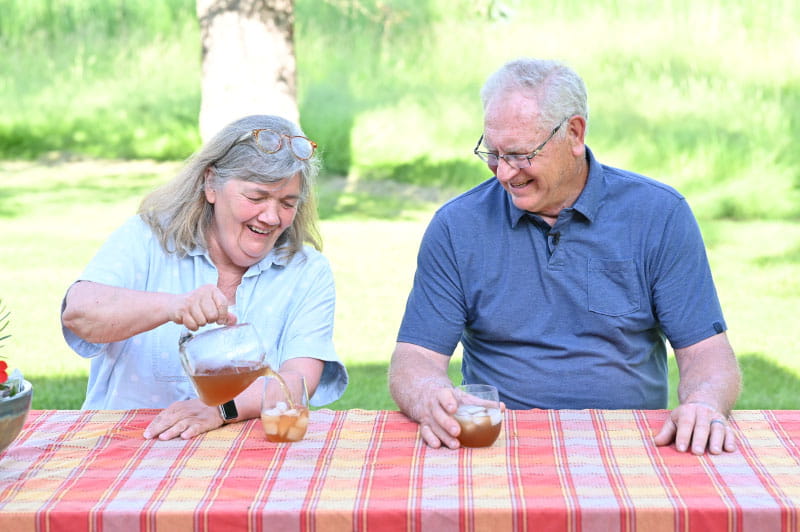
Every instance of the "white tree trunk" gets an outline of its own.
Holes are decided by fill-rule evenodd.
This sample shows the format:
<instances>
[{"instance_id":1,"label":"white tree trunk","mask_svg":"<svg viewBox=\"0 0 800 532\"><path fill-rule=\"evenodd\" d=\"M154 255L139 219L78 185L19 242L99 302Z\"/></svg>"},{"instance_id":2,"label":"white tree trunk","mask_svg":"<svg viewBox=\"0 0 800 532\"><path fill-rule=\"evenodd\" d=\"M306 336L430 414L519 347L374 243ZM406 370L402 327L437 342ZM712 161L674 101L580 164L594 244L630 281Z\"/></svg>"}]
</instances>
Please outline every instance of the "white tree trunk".
<instances>
[{"instance_id":1,"label":"white tree trunk","mask_svg":"<svg viewBox=\"0 0 800 532\"><path fill-rule=\"evenodd\" d=\"M231 121L250 114L274 114L298 122L299 116L296 98L296 69L293 39L293 0L196 0L197 13L200 24L202 44L202 92L199 122L201 136L204 142Z\"/></svg>"}]
</instances>

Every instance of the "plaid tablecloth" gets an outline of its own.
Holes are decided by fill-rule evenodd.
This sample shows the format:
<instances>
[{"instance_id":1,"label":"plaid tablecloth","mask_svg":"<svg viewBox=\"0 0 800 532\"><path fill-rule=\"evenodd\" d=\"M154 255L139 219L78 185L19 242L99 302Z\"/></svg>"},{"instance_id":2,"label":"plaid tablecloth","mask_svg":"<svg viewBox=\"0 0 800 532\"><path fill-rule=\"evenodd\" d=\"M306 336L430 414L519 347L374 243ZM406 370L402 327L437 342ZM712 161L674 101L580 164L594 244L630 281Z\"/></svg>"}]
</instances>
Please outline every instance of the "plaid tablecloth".
<instances>
[{"instance_id":1,"label":"plaid tablecloth","mask_svg":"<svg viewBox=\"0 0 800 532\"><path fill-rule=\"evenodd\" d=\"M732 423L740 438L740 451L730 454L698 457L655 446L651 440L667 413L663 411L507 411L500 439L490 449L429 449L419 439L416 425L396 411L313 411L306 440L292 444L267 443L258 420L230 425L191 440L145 441L141 435L155 411L32 411L22 434L0 457L0 531L91 531L298 530L320 532L339 530L444 531L452 530L611 531L797 531L800 518L800 411L735 411Z\"/></svg>"}]
</instances>

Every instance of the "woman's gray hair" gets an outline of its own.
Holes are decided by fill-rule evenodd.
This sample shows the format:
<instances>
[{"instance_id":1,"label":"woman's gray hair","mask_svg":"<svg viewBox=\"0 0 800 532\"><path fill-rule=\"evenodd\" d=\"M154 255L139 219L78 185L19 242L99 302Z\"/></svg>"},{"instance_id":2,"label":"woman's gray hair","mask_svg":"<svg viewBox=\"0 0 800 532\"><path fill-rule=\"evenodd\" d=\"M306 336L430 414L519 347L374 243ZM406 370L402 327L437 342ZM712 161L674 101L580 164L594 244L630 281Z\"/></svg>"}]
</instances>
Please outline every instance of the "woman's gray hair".
<instances>
[{"instance_id":1,"label":"woman's gray hair","mask_svg":"<svg viewBox=\"0 0 800 532\"><path fill-rule=\"evenodd\" d=\"M584 82L574 70L557 61L531 58L521 58L506 63L489 77L480 92L484 111L493 99L511 91L521 91L534 97L538 103L541 120L555 127L565 118L580 115L588 122L588 111L587 92Z\"/></svg>"},{"instance_id":2,"label":"woman's gray hair","mask_svg":"<svg viewBox=\"0 0 800 532\"><path fill-rule=\"evenodd\" d=\"M301 129L293 122L277 116L255 115L242 118L226 126L189 159L177 176L145 197L137 211L157 236L165 252L184 256L196 248L208 249L207 234L213 220L214 206L207 201L204 191L206 171L211 168L208 185L218 190L232 178L263 184L273 183L299 175L301 182L301 194L294 222L281 236L275 244L290 258L301 249L306 241L321 250L321 240L318 228L318 219L313 190L314 182L321 165L316 154L307 160L299 160L293 155L287 139L283 138L280 151L268 154L256 146L252 131L258 129L270 129L289 136L305 136Z\"/></svg>"}]
</instances>

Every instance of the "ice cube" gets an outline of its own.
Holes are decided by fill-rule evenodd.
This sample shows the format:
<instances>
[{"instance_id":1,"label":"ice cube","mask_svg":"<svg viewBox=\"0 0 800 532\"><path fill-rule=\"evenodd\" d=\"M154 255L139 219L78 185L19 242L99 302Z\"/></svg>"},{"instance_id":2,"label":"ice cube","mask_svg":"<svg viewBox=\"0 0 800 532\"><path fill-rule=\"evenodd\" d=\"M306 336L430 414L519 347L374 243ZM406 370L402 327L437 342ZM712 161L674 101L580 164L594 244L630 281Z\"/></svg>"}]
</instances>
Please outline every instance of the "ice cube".
<instances>
[{"instance_id":1,"label":"ice cube","mask_svg":"<svg viewBox=\"0 0 800 532\"><path fill-rule=\"evenodd\" d=\"M304 427L299 427L295 425L288 430L286 434L286 439L292 441L301 441L306 431Z\"/></svg>"},{"instance_id":2,"label":"ice cube","mask_svg":"<svg viewBox=\"0 0 800 532\"><path fill-rule=\"evenodd\" d=\"M297 421L296 420L295 427L303 428L301 429L305 430L306 429L308 425L309 419L307 415L303 416L300 416Z\"/></svg>"},{"instance_id":3,"label":"ice cube","mask_svg":"<svg viewBox=\"0 0 800 532\"><path fill-rule=\"evenodd\" d=\"M485 408L481 406L475 405L460 405L457 410L457 414L463 416L473 416L479 414L485 414Z\"/></svg>"},{"instance_id":4,"label":"ice cube","mask_svg":"<svg viewBox=\"0 0 800 532\"><path fill-rule=\"evenodd\" d=\"M265 434L270 435L274 435L278 433L278 427L277 423L270 421L264 420L262 417L262 422L264 429Z\"/></svg>"},{"instance_id":5,"label":"ice cube","mask_svg":"<svg viewBox=\"0 0 800 532\"><path fill-rule=\"evenodd\" d=\"M499 409L490 409L489 408L488 413L491 419L491 424L494 425L501 423L502 419L502 414Z\"/></svg>"},{"instance_id":6,"label":"ice cube","mask_svg":"<svg viewBox=\"0 0 800 532\"><path fill-rule=\"evenodd\" d=\"M276 403L275 408L282 412L286 411L288 409L288 405L284 402L282 401L280 401Z\"/></svg>"},{"instance_id":7,"label":"ice cube","mask_svg":"<svg viewBox=\"0 0 800 532\"><path fill-rule=\"evenodd\" d=\"M488 416L486 412L482 412L481 414L475 415L472 417L472 421L477 427L487 428L491 426L491 420L489 416Z\"/></svg>"}]
</instances>

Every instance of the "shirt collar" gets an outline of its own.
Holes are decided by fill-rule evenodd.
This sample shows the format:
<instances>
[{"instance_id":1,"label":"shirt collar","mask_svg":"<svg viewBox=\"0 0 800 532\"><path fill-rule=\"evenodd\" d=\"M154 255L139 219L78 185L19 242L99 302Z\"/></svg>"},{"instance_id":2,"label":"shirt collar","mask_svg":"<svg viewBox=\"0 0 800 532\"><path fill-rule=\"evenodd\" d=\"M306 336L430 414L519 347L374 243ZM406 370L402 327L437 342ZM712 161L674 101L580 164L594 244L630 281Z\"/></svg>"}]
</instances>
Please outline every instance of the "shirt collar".
<instances>
[{"instance_id":1,"label":"shirt collar","mask_svg":"<svg viewBox=\"0 0 800 532\"><path fill-rule=\"evenodd\" d=\"M595 158L590 148L586 146L586 158L589 171L586 183L578 198L572 207L573 210L580 213L590 222L594 219L599 208L603 194L602 175L602 166ZM517 207L513 202L510 195L506 191L505 196L505 200L508 207L509 221L512 228L516 226L522 218L530 215L530 213Z\"/></svg>"},{"instance_id":2,"label":"shirt collar","mask_svg":"<svg viewBox=\"0 0 800 532\"><path fill-rule=\"evenodd\" d=\"M589 170L586 185L573 206L574 210L581 213L590 223L595 218L599 209L604 193L603 178L602 176L603 172L602 165L597 161L589 147L586 145L586 157Z\"/></svg>"},{"instance_id":3,"label":"shirt collar","mask_svg":"<svg viewBox=\"0 0 800 532\"><path fill-rule=\"evenodd\" d=\"M287 253L288 249L283 249L288 246L288 243L277 248L273 248L266 256L257 263L251 266L247 271L244 276L255 275L263 271L268 270L273 267L282 268L286 267L290 261ZM207 249L198 247L189 252L189 256L204 256L209 263L214 264L208 253Z\"/></svg>"}]
</instances>

